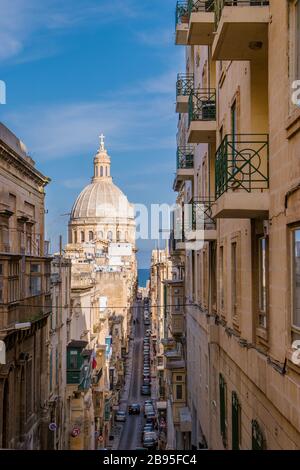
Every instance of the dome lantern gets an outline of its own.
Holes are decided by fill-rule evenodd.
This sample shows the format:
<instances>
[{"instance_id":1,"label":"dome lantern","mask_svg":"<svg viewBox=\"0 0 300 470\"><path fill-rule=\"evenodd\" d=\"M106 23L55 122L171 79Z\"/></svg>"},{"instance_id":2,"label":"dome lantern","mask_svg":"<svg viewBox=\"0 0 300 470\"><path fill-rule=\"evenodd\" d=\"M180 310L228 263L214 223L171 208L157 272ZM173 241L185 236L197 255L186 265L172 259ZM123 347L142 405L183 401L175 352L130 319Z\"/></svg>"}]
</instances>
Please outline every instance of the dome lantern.
<instances>
[{"instance_id":1,"label":"dome lantern","mask_svg":"<svg viewBox=\"0 0 300 470\"><path fill-rule=\"evenodd\" d=\"M105 148L105 144L104 141L105 137L102 133L99 137L100 141L100 145L97 153L94 158L94 173L93 180L91 181L106 180L111 180L110 171L110 158Z\"/></svg>"}]
</instances>

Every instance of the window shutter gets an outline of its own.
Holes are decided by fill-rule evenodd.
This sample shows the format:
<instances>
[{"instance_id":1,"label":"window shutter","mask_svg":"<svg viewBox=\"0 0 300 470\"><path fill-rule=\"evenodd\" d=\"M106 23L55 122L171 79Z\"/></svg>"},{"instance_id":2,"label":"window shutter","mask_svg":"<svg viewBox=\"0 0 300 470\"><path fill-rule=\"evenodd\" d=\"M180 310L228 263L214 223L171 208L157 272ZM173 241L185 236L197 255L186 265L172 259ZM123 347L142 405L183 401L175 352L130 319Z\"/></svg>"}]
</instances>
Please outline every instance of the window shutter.
<instances>
[{"instance_id":1,"label":"window shutter","mask_svg":"<svg viewBox=\"0 0 300 470\"><path fill-rule=\"evenodd\" d=\"M266 444L264 436L262 431L257 421L256 420L252 420L252 450L262 450L266 449Z\"/></svg>"},{"instance_id":2,"label":"window shutter","mask_svg":"<svg viewBox=\"0 0 300 470\"><path fill-rule=\"evenodd\" d=\"M232 393L232 450L239 450L240 438L240 417L241 409L237 394L234 390Z\"/></svg>"},{"instance_id":3,"label":"window shutter","mask_svg":"<svg viewBox=\"0 0 300 470\"><path fill-rule=\"evenodd\" d=\"M227 437L226 416L226 383L222 374L220 374L219 376L219 380L220 402L220 430L224 446L226 447L227 443Z\"/></svg>"}]
</instances>

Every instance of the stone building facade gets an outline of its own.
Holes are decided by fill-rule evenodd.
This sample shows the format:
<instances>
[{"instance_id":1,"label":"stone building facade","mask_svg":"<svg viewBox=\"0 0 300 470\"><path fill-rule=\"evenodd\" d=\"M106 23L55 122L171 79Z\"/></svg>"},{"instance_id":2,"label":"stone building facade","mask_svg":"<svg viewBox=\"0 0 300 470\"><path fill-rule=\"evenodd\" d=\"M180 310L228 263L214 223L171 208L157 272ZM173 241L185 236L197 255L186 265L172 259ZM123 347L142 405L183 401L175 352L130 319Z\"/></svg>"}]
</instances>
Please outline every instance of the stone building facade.
<instances>
[{"instance_id":1,"label":"stone building facade","mask_svg":"<svg viewBox=\"0 0 300 470\"><path fill-rule=\"evenodd\" d=\"M200 1L178 2L176 10L176 43L185 46L186 70L178 76L176 109L180 116L178 127L177 171L174 186L182 212L180 227L184 230L185 258L185 307L187 352L187 402L192 418L191 447L198 448L205 446L214 449L300 449L300 378L294 341L299 340L299 235L300 213L298 200L299 186L299 107L292 102L292 95L299 72L300 1L243 1L230 2L219 0L209 2Z\"/></svg>"},{"instance_id":2,"label":"stone building facade","mask_svg":"<svg viewBox=\"0 0 300 470\"><path fill-rule=\"evenodd\" d=\"M10 131L0 123L0 337L2 348L6 350L6 356L0 365L0 447L19 449L47 449L47 430L49 414L48 399L48 380L47 323L51 308L50 276L51 260L48 254L48 246L44 238L45 188L50 180L38 171L33 161L28 155L25 145Z\"/></svg>"}]
</instances>

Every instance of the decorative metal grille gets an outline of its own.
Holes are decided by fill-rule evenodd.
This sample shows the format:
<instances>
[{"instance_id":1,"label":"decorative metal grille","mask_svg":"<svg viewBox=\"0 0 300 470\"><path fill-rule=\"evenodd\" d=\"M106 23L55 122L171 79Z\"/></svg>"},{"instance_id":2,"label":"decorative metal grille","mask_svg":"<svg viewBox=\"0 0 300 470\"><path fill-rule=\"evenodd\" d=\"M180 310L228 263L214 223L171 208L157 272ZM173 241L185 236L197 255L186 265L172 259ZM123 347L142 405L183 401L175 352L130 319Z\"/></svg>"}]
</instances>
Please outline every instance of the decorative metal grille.
<instances>
[{"instance_id":1,"label":"decorative metal grille","mask_svg":"<svg viewBox=\"0 0 300 470\"><path fill-rule=\"evenodd\" d=\"M216 119L216 89L198 89L190 94L189 103L189 123L192 121L211 121Z\"/></svg>"},{"instance_id":2,"label":"decorative metal grille","mask_svg":"<svg viewBox=\"0 0 300 470\"><path fill-rule=\"evenodd\" d=\"M192 74L178 74L177 78L176 87L176 95L179 96L189 96L192 91L193 91L194 85L194 75Z\"/></svg>"},{"instance_id":3,"label":"decorative metal grille","mask_svg":"<svg viewBox=\"0 0 300 470\"><path fill-rule=\"evenodd\" d=\"M193 168L194 164L194 148L191 146L186 146L184 147L178 147L177 150L177 169L188 169Z\"/></svg>"}]
</instances>

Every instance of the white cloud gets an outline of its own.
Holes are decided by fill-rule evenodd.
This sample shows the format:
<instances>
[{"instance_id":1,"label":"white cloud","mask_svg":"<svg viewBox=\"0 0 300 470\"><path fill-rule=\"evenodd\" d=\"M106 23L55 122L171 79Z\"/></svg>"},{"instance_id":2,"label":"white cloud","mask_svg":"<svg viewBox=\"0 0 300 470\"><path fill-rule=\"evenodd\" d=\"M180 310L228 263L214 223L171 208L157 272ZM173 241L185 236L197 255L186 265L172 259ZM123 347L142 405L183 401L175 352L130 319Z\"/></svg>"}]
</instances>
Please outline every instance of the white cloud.
<instances>
[{"instance_id":1,"label":"white cloud","mask_svg":"<svg viewBox=\"0 0 300 470\"><path fill-rule=\"evenodd\" d=\"M86 179L87 178L74 178L70 179L62 180L61 185L64 187L68 189L80 189L87 185L88 183Z\"/></svg>"},{"instance_id":2,"label":"white cloud","mask_svg":"<svg viewBox=\"0 0 300 470\"><path fill-rule=\"evenodd\" d=\"M36 48L39 44L39 35L59 30L65 32L74 27L83 26L90 27L95 24L100 24L119 21L123 21L127 18L133 18L140 13L139 3L134 0L64 0L64 3L60 0L0 0L0 61L18 57L28 47L35 44ZM44 51L47 55L46 41Z\"/></svg>"}]
</instances>

